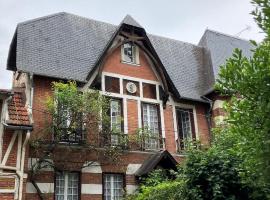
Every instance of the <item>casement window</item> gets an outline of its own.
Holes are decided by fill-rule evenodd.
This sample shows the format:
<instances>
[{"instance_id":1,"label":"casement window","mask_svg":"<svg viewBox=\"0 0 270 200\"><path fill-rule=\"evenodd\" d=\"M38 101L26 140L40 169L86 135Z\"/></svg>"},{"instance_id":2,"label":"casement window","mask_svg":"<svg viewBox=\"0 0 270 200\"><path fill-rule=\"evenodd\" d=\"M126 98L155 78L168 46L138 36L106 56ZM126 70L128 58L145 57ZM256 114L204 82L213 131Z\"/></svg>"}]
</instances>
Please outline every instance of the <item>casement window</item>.
<instances>
[{"instance_id":1,"label":"casement window","mask_svg":"<svg viewBox=\"0 0 270 200\"><path fill-rule=\"evenodd\" d=\"M55 139L61 142L78 143L84 140L84 134L83 117L81 113L75 113L71 111L67 105L63 104L60 102L56 101L57 105L57 119L56 121L57 135L55 135ZM70 124L73 123L72 125Z\"/></svg>"},{"instance_id":2,"label":"casement window","mask_svg":"<svg viewBox=\"0 0 270 200\"><path fill-rule=\"evenodd\" d=\"M55 123L54 138L56 140L60 142L77 143L81 142L84 138L83 118L82 113L75 112L71 110L69 106L65 103L58 101L58 99L55 99L55 103L57 106L57 116L54 122Z\"/></svg>"},{"instance_id":3,"label":"casement window","mask_svg":"<svg viewBox=\"0 0 270 200\"><path fill-rule=\"evenodd\" d=\"M139 64L139 59L138 50L135 44L131 42L129 42L124 44L123 43L121 52L122 56L122 61L126 63L133 64L137 64L135 65Z\"/></svg>"},{"instance_id":4,"label":"casement window","mask_svg":"<svg viewBox=\"0 0 270 200\"><path fill-rule=\"evenodd\" d=\"M119 143L120 136L122 129L122 101L119 99L111 99L110 102L110 125L112 133L111 136L111 145L118 145Z\"/></svg>"},{"instance_id":5,"label":"casement window","mask_svg":"<svg viewBox=\"0 0 270 200\"><path fill-rule=\"evenodd\" d=\"M144 141L145 149L156 149L160 148L160 138L161 140L160 131L160 123L159 116L158 112L159 112L158 106L153 104L149 104L143 103L142 106L142 114L143 126L147 135L144 136Z\"/></svg>"},{"instance_id":6,"label":"casement window","mask_svg":"<svg viewBox=\"0 0 270 200\"><path fill-rule=\"evenodd\" d=\"M119 200L123 199L124 189L124 175L122 174L109 174L105 173L107 174L103 174L103 199L106 200Z\"/></svg>"},{"instance_id":7,"label":"casement window","mask_svg":"<svg viewBox=\"0 0 270 200\"><path fill-rule=\"evenodd\" d=\"M79 190L79 183L80 185L79 177L79 173L75 172L56 172L55 181L55 200L79 200L79 195L80 197Z\"/></svg>"},{"instance_id":8,"label":"casement window","mask_svg":"<svg viewBox=\"0 0 270 200\"><path fill-rule=\"evenodd\" d=\"M179 144L181 149L184 149L184 145L183 141L196 139L195 129L194 124L193 110L191 109L186 109L180 108L176 110L177 114L178 131L178 135L180 144Z\"/></svg>"}]
</instances>

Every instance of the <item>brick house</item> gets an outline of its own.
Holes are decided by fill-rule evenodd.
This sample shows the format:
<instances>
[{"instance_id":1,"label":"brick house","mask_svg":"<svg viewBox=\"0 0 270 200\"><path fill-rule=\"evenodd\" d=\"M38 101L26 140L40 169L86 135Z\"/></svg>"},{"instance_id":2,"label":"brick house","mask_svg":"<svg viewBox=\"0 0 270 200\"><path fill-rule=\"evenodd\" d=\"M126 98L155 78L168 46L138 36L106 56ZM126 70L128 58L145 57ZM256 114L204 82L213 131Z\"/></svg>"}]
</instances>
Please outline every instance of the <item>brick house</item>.
<instances>
[{"instance_id":1,"label":"brick house","mask_svg":"<svg viewBox=\"0 0 270 200\"><path fill-rule=\"evenodd\" d=\"M7 65L7 69L14 71L12 90L0 90L1 123L0 128L0 173L0 199L64 199L121 199L125 192L129 194L135 191L140 181L140 177L145 176L155 168L175 169L176 165L184 158L185 139L199 140L205 146L210 145L211 137L211 127L221 122L224 116L222 104L226 98L219 95L213 88L220 67L231 54L234 48L241 48L246 56L250 56L251 45L248 41L211 30L206 30L198 45L191 44L147 33L143 27L128 14L118 26L66 13L59 13L31 20L18 24L10 47ZM85 154L80 147L80 142L73 138L63 141L50 158L43 159L40 154L36 154L28 141L39 137L46 128L46 109L44 101L48 95L52 95L51 82L60 81L75 80L82 91L92 88L98 89L104 95L110 97L110 113L111 125L115 125L115 117L122 117L120 128L123 135L136 134L136 130L147 126L155 137L146 139L140 148L128 147L121 156L119 163L107 162L105 158L97 156L95 152ZM37 161L43 166L35 177L30 178L29 172ZM51 167L46 165L47 162L57 164L57 171ZM118 138L110 136L111 143L117 143ZM83 139L79 131L75 138ZM64 153L68 154L63 161L61 158Z\"/></svg>"}]
</instances>

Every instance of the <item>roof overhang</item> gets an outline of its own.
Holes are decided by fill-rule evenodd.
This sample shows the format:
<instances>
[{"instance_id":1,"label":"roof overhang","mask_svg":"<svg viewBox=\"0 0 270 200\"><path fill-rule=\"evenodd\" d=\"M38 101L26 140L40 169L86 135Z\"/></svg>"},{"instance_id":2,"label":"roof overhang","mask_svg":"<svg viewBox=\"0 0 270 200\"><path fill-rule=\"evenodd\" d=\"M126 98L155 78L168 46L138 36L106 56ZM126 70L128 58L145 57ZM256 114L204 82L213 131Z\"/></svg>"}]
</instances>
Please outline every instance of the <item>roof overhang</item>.
<instances>
[{"instance_id":1,"label":"roof overhang","mask_svg":"<svg viewBox=\"0 0 270 200\"><path fill-rule=\"evenodd\" d=\"M165 151L159 152L156 153L151 155L148 159L146 159L140 168L135 172L135 176L145 176L151 172L159 167L163 168L164 169L171 169L176 171L177 169L177 162L171 154L166 150Z\"/></svg>"}]
</instances>

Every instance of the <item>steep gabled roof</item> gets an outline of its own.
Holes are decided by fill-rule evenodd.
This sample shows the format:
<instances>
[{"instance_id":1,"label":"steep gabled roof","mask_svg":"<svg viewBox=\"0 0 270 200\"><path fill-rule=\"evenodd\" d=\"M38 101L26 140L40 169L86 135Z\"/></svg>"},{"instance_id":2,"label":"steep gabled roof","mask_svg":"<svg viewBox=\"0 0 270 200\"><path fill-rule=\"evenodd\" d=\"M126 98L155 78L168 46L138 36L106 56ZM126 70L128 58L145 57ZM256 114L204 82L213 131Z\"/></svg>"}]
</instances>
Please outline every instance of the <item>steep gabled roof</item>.
<instances>
[{"instance_id":1,"label":"steep gabled roof","mask_svg":"<svg viewBox=\"0 0 270 200\"><path fill-rule=\"evenodd\" d=\"M207 48L209 51L212 63L212 67L214 78L215 79L219 78L218 77L219 71L221 65L225 64L227 58L231 57L234 49L238 48L242 50L244 56L249 57L252 55L251 49L253 48L252 44L248 41L240 38L215 31L207 29L201 39L199 43L200 46Z\"/></svg>"},{"instance_id":2,"label":"steep gabled roof","mask_svg":"<svg viewBox=\"0 0 270 200\"><path fill-rule=\"evenodd\" d=\"M129 15L126 15L120 24L125 24L140 28L143 28L138 22Z\"/></svg>"},{"instance_id":3,"label":"steep gabled roof","mask_svg":"<svg viewBox=\"0 0 270 200\"><path fill-rule=\"evenodd\" d=\"M158 167L162 167L164 169L170 169L177 170L177 162L170 153L166 150L163 151L159 152L158 152L149 156L143 163L142 165L135 173L136 176L142 176L146 175Z\"/></svg>"},{"instance_id":4,"label":"steep gabled roof","mask_svg":"<svg viewBox=\"0 0 270 200\"><path fill-rule=\"evenodd\" d=\"M93 69L100 57L104 52L114 35L122 24L133 26L144 30L140 24L134 20L131 16L127 15L118 26L90 19L67 13L62 12L18 24L16 31L11 44L7 65L7 69L15 71L16 70L55 78L75 80L79 82L86 82L88 75ZM167 38L149 34L147 35L159 58L166 71L173 84L182 98L202 101L201 97L213 84L214 76L217 74L219 63L231 54L228 52L239 44L229 37L215 42L221 41L222 45L215 46L212 41L215 37L211 37L212 33L205 33L201 41L199 46ZM229 45L225 50L218 47ZM210 57L211 56L214 69L212 69ZM224 43L230 43L225 45Z\"/></svg>"}]
</instances>

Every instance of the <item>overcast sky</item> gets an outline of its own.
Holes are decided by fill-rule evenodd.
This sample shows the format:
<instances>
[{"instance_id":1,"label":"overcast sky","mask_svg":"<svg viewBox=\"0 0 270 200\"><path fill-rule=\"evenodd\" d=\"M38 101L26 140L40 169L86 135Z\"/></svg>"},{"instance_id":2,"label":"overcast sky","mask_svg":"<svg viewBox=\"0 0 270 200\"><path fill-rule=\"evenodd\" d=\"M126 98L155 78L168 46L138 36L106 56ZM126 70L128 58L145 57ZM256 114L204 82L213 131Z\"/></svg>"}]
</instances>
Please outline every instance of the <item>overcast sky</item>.
<instances>
[{"instance_id":1,"label":"overcast sky","mask_svg":"<svg viewBox=\"0 0 270 200\"><path fill-rule=\"evenodd\" d=\"M253 39L261 42L263 37L250 14L253 8L249 0L113 0L42 0L0 0L0 88L11 88L11 72L6 70L6 63L9 46L16 27L17 23L27 20L63 11L98 20L107 22L118 25L122 19L126 14L130 14L136 20L150 33L192 43L196 45L206 28L207 28L248 39ZM250 29L243 31L246 27L250 27Z\"/></svg>"}]
</instances>

